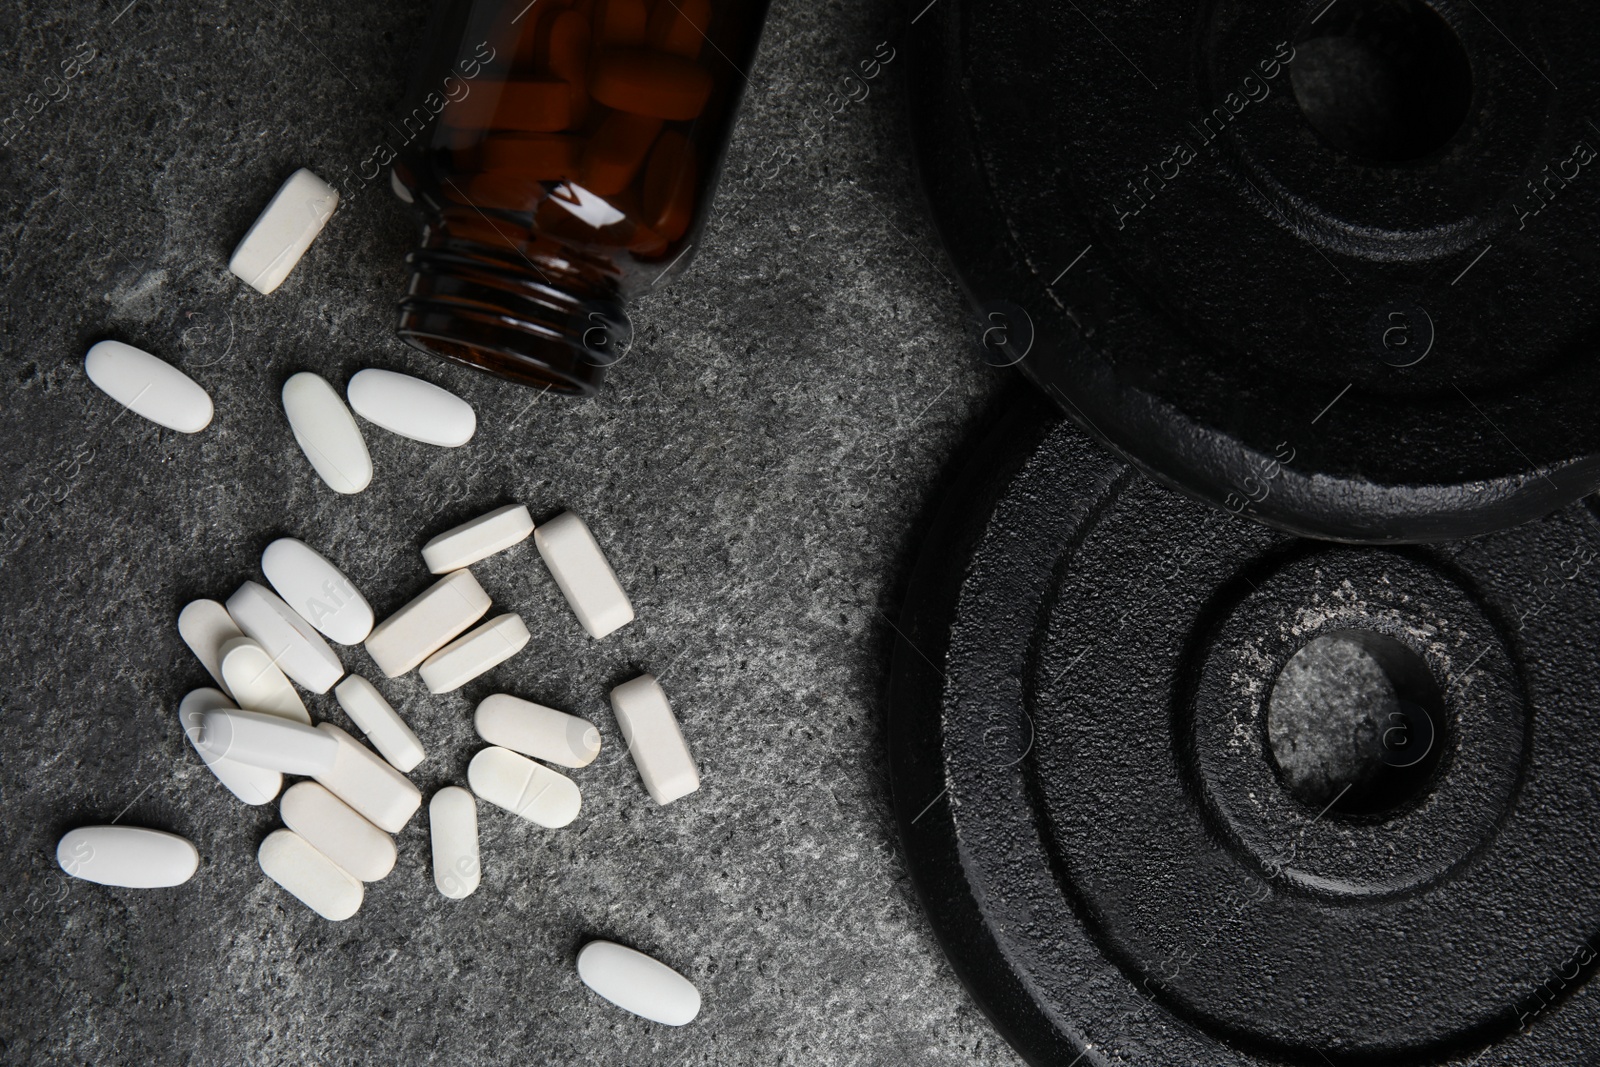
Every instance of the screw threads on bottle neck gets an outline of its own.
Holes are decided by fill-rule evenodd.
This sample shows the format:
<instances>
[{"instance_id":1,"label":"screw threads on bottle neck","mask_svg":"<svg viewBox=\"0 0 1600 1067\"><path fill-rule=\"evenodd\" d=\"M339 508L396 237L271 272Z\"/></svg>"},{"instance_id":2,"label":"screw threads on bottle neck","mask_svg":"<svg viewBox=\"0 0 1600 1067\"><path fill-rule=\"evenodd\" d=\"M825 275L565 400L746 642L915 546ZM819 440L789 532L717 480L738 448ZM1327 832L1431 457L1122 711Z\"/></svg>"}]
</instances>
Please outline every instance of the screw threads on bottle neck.
<instances>
[{"instance_id":1,"label":"screw threads on bottle neck","mask_svg":"<svg viewBox=\"0 0 1600 1067\"><path fill-rule=\"evenodd\" d=\"M431 231L406 260L412 272L400 308L399 334L408 343L430 353L527 384L566 394L591 395L602 385L608 360L604 330L595 325L624 320L615 280L575 259L529 250L492 247Z\"/></svg>"}]
</instances>

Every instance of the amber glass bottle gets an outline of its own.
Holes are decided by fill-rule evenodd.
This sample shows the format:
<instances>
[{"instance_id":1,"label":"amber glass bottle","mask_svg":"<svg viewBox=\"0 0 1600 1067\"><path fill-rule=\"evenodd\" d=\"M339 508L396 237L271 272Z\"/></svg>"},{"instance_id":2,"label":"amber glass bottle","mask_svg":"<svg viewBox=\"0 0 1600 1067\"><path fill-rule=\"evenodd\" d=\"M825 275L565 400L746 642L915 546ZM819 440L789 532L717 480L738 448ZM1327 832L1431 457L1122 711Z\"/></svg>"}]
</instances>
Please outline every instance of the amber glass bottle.
<instances>
[{"instance_id":1,"label":"amber glass bottle","mask_svg":"<svg viewBox=\"0 0 1600 1067\"><path fill-rule=\"evenodd\" d=\"M406 140L392 171L396 192L413 202L421 218L420 246L407 257L410 275L398 325L403 338L421 349L521 382L567 393L593 393L631 331L623 304L686 265L699 238L764 19L766 0L440 0L412 85L410 110L395 128Z\"/></svg>"}]
</instances>

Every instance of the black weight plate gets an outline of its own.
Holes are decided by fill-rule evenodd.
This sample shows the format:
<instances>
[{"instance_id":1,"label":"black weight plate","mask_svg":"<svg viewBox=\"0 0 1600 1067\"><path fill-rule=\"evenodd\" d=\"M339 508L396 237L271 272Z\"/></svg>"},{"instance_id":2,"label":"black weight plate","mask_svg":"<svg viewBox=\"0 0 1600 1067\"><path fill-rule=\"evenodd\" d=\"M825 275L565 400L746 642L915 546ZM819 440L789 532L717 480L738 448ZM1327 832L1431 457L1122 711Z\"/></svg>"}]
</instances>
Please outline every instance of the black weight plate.
<instances>
[{"instance_id":1,"label":"black weight plate","mask_svg":"<svg viewBox=\"0 0 1600 1067\"><path fill-rule=\"evenodd\" d=\"M1107 455L1073 425L1024 413L1008 421L967 466L920 557L895 648L887 729L895 806L913 878L947 955L996 1026L1030 1062L1041 1065L1476 1064L1482 1067L1600 1063L1600 986L1590 982L1600 948L1600 523L1586 501L1509 531L1429 547L1354 548L1294 537L1170 492ZM1384 722L1385 757L1361 795L1344 788L1327 804L1298 790L1296 745L1313 746L1272 692L1296 653L1352 639L1371 644L1403 700ZM1390 732L1436 748L1417 759Z\"/></svg>"},{"instance_id":2,"label":"black weight plate","mask_svg":"<svg viewBox=\"0 0 1600 1067\"><path fill-rule=\"evenodd\" d=\"M1554 510L1600 486L1600 360L1595 357L1600 302L1592 298L1600 244L1600 27L1589 4L1522 0L1217 0L1211 3L1091 0L1046 5L1023 0L913 0L912 117L920 173L942 235L978 315L991 362L1015 363L1089 433L1162 482L1295 533L1365 543L1430 541L1493 531Z\"/></svg>"}]
</instances>

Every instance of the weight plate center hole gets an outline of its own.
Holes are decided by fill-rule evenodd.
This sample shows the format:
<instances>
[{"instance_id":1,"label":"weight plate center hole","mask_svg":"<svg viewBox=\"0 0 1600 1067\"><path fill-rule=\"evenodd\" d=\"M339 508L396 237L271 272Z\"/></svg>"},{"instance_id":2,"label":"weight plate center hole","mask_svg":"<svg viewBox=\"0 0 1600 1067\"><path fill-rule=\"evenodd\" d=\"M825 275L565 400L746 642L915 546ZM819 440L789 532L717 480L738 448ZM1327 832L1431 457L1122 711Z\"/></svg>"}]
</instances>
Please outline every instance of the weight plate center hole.
<instances>
[{"instance_id":1,"label":"weight plate center hole","mask_svg":"<svg viewBox=\"0 0 1600 1067\"><path fill-rule=\"evenodd\" d=\"M1468 52L1453 28L1430 6L1417 0L1338 0L1302 28L1290 67L1292 88L1304 118L1331 147L1360 159L1381 164L1403 163L1431 155L1443 148L1464 125L1473 97L1473 77Z\"/></svg>"},{"instance_id":2,"label":"weight plate center hole","mask_svg":"<svg viewBox=\"0 0 1600 1067\"><path fill-rule=\"evenodd\" d=\"M1342 630L1321 635L1297 651L1283 667L1273 685L1267 712L1267 751L1280 783L1293 798L1320 812L1363 820L1386 817L1423 799L1431 787L1444 745L1445 712L1443 693L1426 661L1408 646L1391 637L1370 631Z\"/></svg>"}]
</instances>

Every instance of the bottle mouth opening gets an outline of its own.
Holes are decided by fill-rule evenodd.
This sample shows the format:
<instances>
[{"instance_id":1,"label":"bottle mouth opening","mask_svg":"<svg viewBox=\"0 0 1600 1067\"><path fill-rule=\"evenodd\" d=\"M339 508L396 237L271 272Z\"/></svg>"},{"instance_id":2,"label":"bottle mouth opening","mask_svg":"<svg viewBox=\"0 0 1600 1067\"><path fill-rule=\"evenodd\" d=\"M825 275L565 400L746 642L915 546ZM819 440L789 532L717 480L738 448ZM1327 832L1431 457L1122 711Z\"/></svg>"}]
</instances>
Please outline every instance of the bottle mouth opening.
<instances>
[{"instance_id":1,"label":"bottle mouth opening","mask_svg":"<svg viewBox=\"0 0 1600 1067\"><path fill-rule=\"evenodd\" d=\"M516 331L497 345L493 326L484 331L481 339L468 339L470 331L463 328L467 319L457 310L429 312L404 308L399 332L402 339L420 350L475 369L491 373L525 385L540 387L565 395L592 396L604 381L604 367L586 363L567 341L554 338L540 338L525 331Z\"/></svg>"},{"instance_id":2,"label":"bottle mouth opening","mask_svg":"<svg viewBox=\"0 0 1600 1067\"><path fill-rule=\"evenodd\" d=\"M456 249L425 249L407 257L412 271L405 298L401 301L398 331L403 340L422 351L524 384L568 395L590 396L600 388L624 330L632 334L614 288L604 280L570 275L532 279L495 260Z\"/></svg>"}]
</instances>

